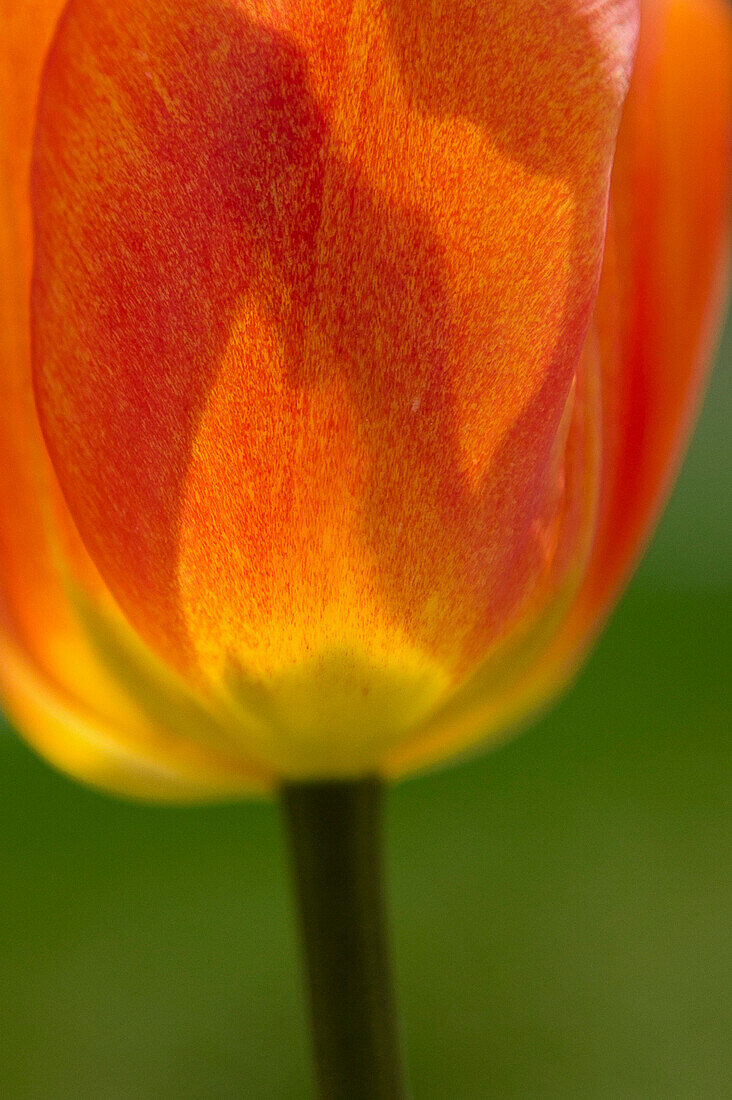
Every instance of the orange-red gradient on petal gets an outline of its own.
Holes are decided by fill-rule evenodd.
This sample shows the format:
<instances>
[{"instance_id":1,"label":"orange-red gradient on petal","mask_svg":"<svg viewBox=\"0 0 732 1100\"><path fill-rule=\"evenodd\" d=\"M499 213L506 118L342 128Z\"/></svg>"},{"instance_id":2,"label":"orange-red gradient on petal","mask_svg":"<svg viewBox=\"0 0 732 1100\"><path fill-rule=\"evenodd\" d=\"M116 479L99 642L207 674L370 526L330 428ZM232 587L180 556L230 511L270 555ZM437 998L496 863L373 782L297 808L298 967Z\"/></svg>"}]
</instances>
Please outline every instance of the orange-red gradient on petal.
<instances>
[{"instance_id":1,"label":"orange-red gradient on petal","mask_svg":"<svg viewBox=\"0 0 732 1100\"><path fill-rule=\"evenodd\" d=\"M600 515L594 551L582 594L587 618L596 621L627 577L663 504L695 416L727 301L732 185L732 14L728 0L644 0L641 40L630 94L625 106L614 167L606 266L596 309L604 356L603 418L604 452Z\"/></svg>"},{"instance_id":2,"label":"orange-red gradient on petal","mask_svg":"<svg viewBox=\"0 0 732 1100\"><path fill-rule=\"evenodd\" d=\"M454 700L394 753L389 766L396 773L461 749L474 741L478 728L490 737L534 711L567 682L590 645L640 553L666 497L697 409L727 300L732 186L732 14L727 0L643 0L639 49L619 134L611 188L610 216L603 271L588 354L599 344L601 363L601 451L596 524L584 577L570 605L552 605L491 660Z\"/></svg>"},{"instance_id":3,"label":"orange-red gradient on petal","mask_svg":"<svg viewBox=\"0 0 732 1100\"><path fill-rule=\"evenodd\" d=\"M451 690L557 581L559 529L566 513L564 463L580 354L590 319L601 264L612 153L634 47L634 4L512 0L498 9L449 0L428 7L407 3L259 4L232 0L173 2L74 0L67 9L46 70L39 112L33 189L36 241L33 317L35 377L42 425L59 479L86 546L128 618L158 653L196 683L226 690L271 726L296 707L312 714L308 745L279 760L280 767L328 767L355 707L355 738L369 741L357 766L375 766L384 741L398 737ZM269 732L257 751L271 760L280 750ZM322 725L333 727L320 754L316 745ZM338 768L359 756L345 743Z\"/></svg>"},{"instance_id":4,"label":"orange-red gradient on petal","mask_svg":"<svg viewBox=\"0 0 732 1100\"><path fill-rule=\"evenodd\" d=\"M0 0L0 285L0 404L3 425L0 431L0 688L6 708L28 740L57 766L90 783L140 797L187 799L262 788L269 781L236 753L217 753L215 735L204 747L189 738L189 727L211 731L211 719L134 639L89 561L61 497L39 428L30 378L30 294L32 251L30 176L32 140L42 68L63 3L59 0Z\"/></svg>"}]
</instances>

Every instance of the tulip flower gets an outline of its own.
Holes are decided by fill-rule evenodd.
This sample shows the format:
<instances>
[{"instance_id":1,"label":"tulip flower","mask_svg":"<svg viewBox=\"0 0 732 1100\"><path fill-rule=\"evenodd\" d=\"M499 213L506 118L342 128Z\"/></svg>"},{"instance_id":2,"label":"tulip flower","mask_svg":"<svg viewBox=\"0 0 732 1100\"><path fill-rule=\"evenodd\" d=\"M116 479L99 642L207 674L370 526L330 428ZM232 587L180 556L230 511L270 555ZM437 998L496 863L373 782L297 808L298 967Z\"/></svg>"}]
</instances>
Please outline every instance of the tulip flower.
<instances>
[{"instance_id":1,"label":"tulip flower","mask_svg":"<svg viewBox=\"0 0 732 1100\"><path fill-rule=\"evenodd\" d=\"M271 787L283 780L401 773L496 735L561 685L582 655L638 554L665 493L695 406L721 305L728 208L730 111L729 14L723 0L647 0L634 82L614 148L634 50L636 6L631 0L507 2L478 11L456 0L429 6L410 0L351 5L123 1L112 6L85 0L62 4L4 0L3 271L2 687L9 711L34 744L59 765L94 783L148 796L196 797Z\"/></svg>"},{"instance_id":2,"label":"tulip flower","mask_svg":"<svg viewBox=\"0 0 732 1100\"><path fill-rule=\"evenodd\" d=\"M31 744L59 767L95 785L146 798L188 800L404 774L497 738L551 698L576 670L639 556L670 486L696 407L724 303L730 181L732 30L727 0L271 0L2 0L2 319L0 529L0 688L8 711Z\"/></svg>"}]
</instances>

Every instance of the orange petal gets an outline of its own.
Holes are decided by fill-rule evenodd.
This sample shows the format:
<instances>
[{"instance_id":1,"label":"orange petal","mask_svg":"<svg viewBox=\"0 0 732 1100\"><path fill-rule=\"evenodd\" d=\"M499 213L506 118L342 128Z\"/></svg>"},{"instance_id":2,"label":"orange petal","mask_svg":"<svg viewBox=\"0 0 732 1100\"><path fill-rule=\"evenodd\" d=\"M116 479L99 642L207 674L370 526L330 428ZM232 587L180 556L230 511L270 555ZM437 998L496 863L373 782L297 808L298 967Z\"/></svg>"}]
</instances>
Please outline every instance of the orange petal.
<instances>
[{"instance_id":1,"label":"orange petal","mask_svg":"<svg viewBox=\"0 0 732 1100\"><path fill-rule=\"evenodd\" d=\"M644 0L641 46L621 128L612 187L612 213L606 265L597 308L605 362L603 395L605 448L599 524L591 564L577 611L589 627L613 600L637 558L667 496L695 416L727 300L732 149L732 15L727 0Z\"/></svg>"},{"instance_id":2,"label":"orange petal","mask_svg":"<svg viewBox=\"0 0 732 1100\"><path fill-rule=\"evenodd\" d=\"M470 744L479 731L492 736L534 709L564 684L589 646L639 554L668 491L695 414L726 300L731 176L732 108L732 18L727 0L643 0L638 59L621 126L611 189L611 214L606 255L596 313L602 359L602 454L597 523L586 574L569 609L553 601L529 628L482 668L468 687L390 759L389 770L398 773Z\"/></svg>"},{"instance_id":3,"label":"orange petal","mask_svg":"<svg viewBox=\"0 0 732 1100\"><path fill-rule=\"evenodd\" d=\"M42 64L62 3L58 0L2 0L0 32L0 201L3 207L0 222L0 271L2 290L0 297L0 405L4 425L0 437L0 560L4 603L20 631L33 634L39 617L53 622L58 612L57 600L49 600L45 582L48 571L47 552L38 534L39 502L45 491L38 473L38 455L45 452L38 429L30 382L29 317L28 303L32 260L29 185L32 133Z\"/></svg>"},{"instance_id":4,"label":"orange petal","mask_svg":"<svg viewBox=\"0 0 732 1100\"><path fill-rule=\"evenodd\" d=\"M634 45L634 0L510 0L499 7L460 0L258 4L254 0L76 1L67 11L46 69L37 130L34 199L37 238L33 296L35 377L44 431L63 490L90 554L131 621L156 651L187 675L231 695L269 727L255 754L291 771L374 767L386 748L455 687L557 581L565 501L565 452L577 377L600 270L612 153Z\"/></svg>"},{"instance_id":5,"label":"orange petal","mask_svg":"<svg viewBox=\"0 0 732 1100\"><path fill-rule=\"evenodd\" d=\"M35 747L62 768L91 783L140 797L196 799L262 788L268 779L223 741L215 719L160 667L132 636L87 557L59 493L38 426L30 378L29 302L32 250L29 188L32 135L41 68L62 3L46 0L3 0L0 10L0 264L2 291L0 298L0 688L9 713Z\"/></svg>"}]
</instances>

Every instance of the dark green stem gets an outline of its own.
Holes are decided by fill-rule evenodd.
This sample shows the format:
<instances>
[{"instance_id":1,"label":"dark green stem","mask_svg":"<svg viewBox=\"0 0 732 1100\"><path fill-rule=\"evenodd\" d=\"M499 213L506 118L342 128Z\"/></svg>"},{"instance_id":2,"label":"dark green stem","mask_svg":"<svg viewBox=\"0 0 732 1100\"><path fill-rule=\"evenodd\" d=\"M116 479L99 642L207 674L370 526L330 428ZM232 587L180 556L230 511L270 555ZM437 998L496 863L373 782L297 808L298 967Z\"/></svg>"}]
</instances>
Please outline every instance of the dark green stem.
<instances>
[{"instance_id":1,"label":"dark green stem","mask_svg":"<svg viewBox=\"0 0 732 1100\"><path fill-rule=\"evenodd\" d=\"M381 785L375 778L351 782L311 783L286 786L281 793L289 837L306 962L315 1056L321 1095L325 1100L400 1100L404 1096L399 1053L384 902L381 841Z\"/></svg>"}]
</instances>

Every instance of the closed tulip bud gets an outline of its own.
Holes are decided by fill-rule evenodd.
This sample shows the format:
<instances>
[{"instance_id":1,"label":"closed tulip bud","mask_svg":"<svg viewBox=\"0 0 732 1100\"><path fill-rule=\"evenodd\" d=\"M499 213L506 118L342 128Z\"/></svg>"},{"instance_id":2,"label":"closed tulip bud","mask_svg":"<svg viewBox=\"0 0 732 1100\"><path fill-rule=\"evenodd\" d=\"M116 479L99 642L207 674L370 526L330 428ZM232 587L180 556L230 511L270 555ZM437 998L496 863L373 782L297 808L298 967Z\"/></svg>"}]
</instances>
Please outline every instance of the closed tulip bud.
<instances>
[{"instance_id":1,"label":"closed tulip bud","mask_svg":"<svg viewBox=\"0 0 732 1100\"><path fill-rule=\"evenodd\" d=\"M500 735L556 692L576 668L635 561L665 496L695 409L723 303L730 178L732 29L726 0L271 0L2 0L0 89L2 320L0 467L0 687L9 712L33 745L62 768L94 784L150 798L202 798L265 789L303 779L399 775Z\"/></svg>"}]
</instances>

